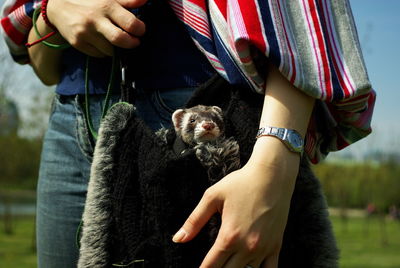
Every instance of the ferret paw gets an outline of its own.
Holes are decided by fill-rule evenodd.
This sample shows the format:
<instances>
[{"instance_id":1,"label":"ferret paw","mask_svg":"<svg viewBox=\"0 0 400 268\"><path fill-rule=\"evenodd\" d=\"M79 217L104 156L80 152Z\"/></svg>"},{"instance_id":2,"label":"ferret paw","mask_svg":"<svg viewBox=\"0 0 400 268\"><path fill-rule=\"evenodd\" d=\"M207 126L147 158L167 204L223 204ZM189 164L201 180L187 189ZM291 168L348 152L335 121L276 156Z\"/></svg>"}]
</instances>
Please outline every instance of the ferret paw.
<instances>
[{"instance_id":1,"label":"ferret paw","mask_svg":"<svg viewBox=\"0 0 400 268\"><path fill-rule=\"evenodd\" d=\"M202 164L207 170L210 181L213 183L225 176L229 173L239 168L240 168L240 163L239 146L233 138L227 139L219 139L213 142L204 142L197 144L194 148L196 156Z\"/></svg>"}]
</instances>

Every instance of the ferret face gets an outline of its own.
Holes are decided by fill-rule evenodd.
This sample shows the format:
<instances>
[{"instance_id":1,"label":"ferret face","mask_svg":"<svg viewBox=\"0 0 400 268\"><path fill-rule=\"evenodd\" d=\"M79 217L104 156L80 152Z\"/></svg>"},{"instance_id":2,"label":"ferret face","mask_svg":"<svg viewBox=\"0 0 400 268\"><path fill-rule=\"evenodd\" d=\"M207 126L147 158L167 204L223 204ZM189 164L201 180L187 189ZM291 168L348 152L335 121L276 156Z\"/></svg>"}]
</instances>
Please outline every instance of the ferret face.
<instances>
[{"instance_id":1,"label":"ferret face","mask_svg":"<svg viewBox=\"0 0 400 268\"><path fill-rule=\"evenodd\" d=\"M223 134L224 128L222 113L221 109L216 106L207 106L200 105L187 109L180 109L174 112L172 116L172 120L175 128L176 133L181 136L183 141L188 144L191 145L195 144L199 142L210 141L215 140Z\"/></svg>"}]
</instances>

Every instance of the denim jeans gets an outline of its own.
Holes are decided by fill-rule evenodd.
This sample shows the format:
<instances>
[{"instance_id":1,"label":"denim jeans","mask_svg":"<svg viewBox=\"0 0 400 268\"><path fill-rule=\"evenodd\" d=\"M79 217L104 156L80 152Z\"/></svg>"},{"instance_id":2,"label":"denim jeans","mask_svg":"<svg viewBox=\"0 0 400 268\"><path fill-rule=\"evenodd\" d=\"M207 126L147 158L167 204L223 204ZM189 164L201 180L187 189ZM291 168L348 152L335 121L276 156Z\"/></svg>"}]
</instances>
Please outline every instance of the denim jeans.
<instances>
[{"instance_id":1,"label":"denim jeans","mask_svg":"<svg viewBox=\"0 0 400 268\"><path fill-rule=\"evenodd\" d=\"M76 238L83 211L90 172L93 151L93 147L86 124L83 110L80 104L80 96L62 96L56 95L53 102L48 128L44 140L39 174L37 206L37 239L38 267L49 268L67 268L76 267L79 254ZM194 90L192 87L187 89L159 90L145 91L139 89L135 102L138 115L154 130L164 127L171 127L171 115L174 110L183 106ZM104 96L90 96L90 109L94 128L97 129L99 125ZM112 103L118 102L118 96L113 96Z\"/></svg>"}]
</instances>

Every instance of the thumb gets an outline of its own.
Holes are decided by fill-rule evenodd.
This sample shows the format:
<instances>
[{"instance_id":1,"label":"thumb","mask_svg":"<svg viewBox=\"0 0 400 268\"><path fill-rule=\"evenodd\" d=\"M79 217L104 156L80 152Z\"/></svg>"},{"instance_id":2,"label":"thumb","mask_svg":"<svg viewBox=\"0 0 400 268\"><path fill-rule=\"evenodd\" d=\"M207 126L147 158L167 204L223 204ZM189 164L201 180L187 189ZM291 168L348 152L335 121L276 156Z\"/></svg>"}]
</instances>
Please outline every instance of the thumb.
<instances>
[{"instance_id":1,"label":"thumb","mask_svg":"<svg viewBox=\"0 0 400 268\"><path fill-rule=\"evenodd\" d=\"M220 203L216 195L210 193L210 188L204 194L202 198L198 204L179 231L172 238L173 242L178 243L182 243L187 242L194 238L200 231L213 215L218 211L218 207Z\"/></svg>"}]
</instances>

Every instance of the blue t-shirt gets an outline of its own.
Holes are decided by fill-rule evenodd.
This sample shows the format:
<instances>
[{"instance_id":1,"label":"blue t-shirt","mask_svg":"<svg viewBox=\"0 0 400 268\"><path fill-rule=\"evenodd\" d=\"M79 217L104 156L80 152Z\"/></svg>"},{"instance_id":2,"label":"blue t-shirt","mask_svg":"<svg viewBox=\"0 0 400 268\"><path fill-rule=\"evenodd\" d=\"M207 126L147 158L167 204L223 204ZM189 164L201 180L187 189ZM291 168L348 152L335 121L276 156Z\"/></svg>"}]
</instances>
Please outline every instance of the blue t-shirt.
<instances>
[{"instance_id":1,"label":"blue t-shirt","mask_svg":"<svg viewBox=\"0 0 400 268\"><path fill-rule=\"evenodd\" d=\"M183 24L178 20L172 10L165 1L154 1L160 3L152 8L146 23L146 28L145 41L140 48L140 52L135 59L135 86L145 89L164 89L173 88L196 87L208 80L215 72L206 58L195 46L189 35L186 31ZM84 82L86 61L86 56L73 48L69 48L64 53L62 59L62 75L61 80L56 90L57 94L66 95L84 94L85 90ZM110 58L90 58L89 63L89 90L90 94L101 94L105 92L110 79L111 63L112 59ZM113 88L118 90L119 77L116 78Z\"/></svg>"}]
</instances>

